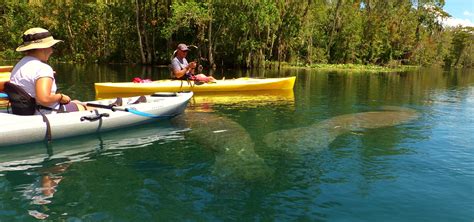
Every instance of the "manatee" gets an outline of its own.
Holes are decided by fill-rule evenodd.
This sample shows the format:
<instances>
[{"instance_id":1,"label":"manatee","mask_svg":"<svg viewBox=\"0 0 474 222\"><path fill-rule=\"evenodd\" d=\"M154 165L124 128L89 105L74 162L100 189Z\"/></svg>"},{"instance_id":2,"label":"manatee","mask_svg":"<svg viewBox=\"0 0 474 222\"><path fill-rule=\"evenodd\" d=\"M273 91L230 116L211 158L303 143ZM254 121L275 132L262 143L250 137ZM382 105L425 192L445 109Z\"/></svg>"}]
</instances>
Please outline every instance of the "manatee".
<instances>
[{"instance_id":1,"label":"manatee","mask_svg":"<svg viewBox=\"0 0 474 222\"><path fill-rule=\"evenodd\" d=\"M213 172L218 176L222 178L233 178L242 179L248 181L264 181L272 177L273 169L267 166L264 160L255 153L254 149L255 145L247 131L242 126L226 117L220 116L210 112L196 112L188 111L174 122L191 129L184 136L191 138L199 144L215 152L215 162Z\"/></svg>"},{"instance_id":2,"label":"manatee","mask_svg":"<svg viewBox=\"0 0 474 222\"><path fill-rule=\"evenodd\" d=\"M417 118L418 114L415 110L406 108L389 106L383 107L381 111L373 111L342 115L338 116L304 127L276 131L268 134L264 137L264 141L267 146L276 148L282 151L291 152L313 152L327 148L331 142L335 140L338 136L353 131L394 126L408 122Z\"/></svg>"}]
</instances>

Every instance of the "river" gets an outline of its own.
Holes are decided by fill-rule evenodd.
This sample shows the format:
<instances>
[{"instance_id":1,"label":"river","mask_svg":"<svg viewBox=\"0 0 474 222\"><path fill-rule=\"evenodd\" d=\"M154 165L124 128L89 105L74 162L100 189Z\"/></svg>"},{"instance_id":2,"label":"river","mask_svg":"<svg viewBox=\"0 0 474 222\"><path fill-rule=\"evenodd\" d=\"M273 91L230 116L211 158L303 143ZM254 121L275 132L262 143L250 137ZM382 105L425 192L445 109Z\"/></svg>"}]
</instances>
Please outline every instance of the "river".
<instances>
[{"instance_id":1,"label":"river","mask_svg":"<svg viewBox=\"0 0 474 222\"><path fill-rule=\"evenodd\" d=\"M474 70L423 69L401 73L336 72L299 69L272 71L217 70L215 78L297 76L294 91L197 95L189 106L186 114L171 121L164 121L122 130L55 141L49 146L42 144L0 148L0 221L32 221L44 218L54 221L351 221L472 221L474 216ZM158 79L168 78L168 69L161 67L145 68L138 66L116 65L111 66L58 64L55 67L59 91L84 101L95 99L93 83L108 81L130 81L134 77Z\"/></svg>"}]
</instances>

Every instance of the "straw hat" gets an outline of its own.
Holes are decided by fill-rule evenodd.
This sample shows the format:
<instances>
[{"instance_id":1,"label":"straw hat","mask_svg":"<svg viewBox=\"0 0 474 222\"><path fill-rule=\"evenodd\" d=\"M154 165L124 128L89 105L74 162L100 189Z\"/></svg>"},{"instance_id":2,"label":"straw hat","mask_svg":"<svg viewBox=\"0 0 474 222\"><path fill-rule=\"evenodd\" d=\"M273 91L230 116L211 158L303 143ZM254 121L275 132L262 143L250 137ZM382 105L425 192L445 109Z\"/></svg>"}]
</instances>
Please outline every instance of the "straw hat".
<instances>
[{"instance_id":1,"label":"straw hat","mask_svg":"<svg viewBox=\"0 0 474 222\"><path fill-rule=\"evenodd\" d=\"M54 45L59 42L62 42L62 40L58 40L54 39L50 32L46 29L40 28L36 27L38 28L33 28L29 29L23 33L22 40L23 38L23 44L19 46L16 50L16 51L21 52L34 49L40 49L52 47Z\"/></svg>"}]
</instances>

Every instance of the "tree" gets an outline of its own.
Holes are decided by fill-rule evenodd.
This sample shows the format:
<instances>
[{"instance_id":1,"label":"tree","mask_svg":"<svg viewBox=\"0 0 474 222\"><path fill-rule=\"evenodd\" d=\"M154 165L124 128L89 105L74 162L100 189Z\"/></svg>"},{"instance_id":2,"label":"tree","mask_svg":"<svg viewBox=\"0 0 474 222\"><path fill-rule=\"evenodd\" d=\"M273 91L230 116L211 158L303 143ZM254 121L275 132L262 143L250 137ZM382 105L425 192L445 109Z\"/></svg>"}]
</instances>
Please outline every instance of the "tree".
<instances>
[{"instance_id":1,"label":"tree","mask_svg":"<svg viewBox=\"0 0 474 222\"><path fill-rule=\"evenodd\" d=\"M474 67L474 27L466 28L458 27L453 31L453 35L451 52L454 62L454 66Z\"/></svg>"}]
</instances>

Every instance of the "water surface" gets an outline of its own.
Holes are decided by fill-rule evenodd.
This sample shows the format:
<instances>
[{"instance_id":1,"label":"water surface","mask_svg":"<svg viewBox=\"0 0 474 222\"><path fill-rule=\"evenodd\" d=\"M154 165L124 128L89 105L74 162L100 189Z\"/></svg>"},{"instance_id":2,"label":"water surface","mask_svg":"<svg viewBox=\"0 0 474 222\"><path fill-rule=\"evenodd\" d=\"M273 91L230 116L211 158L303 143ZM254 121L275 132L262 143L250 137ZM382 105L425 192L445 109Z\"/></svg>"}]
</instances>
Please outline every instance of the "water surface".
<instances>
[{"instance_id":1,"label":"water surface","mask_svg":"<svg viewBox=\"0 0 474 222\"><path fill-rule=\"evenodd\" d=\"M438 69L424 69L416 72L376 74L341 72L322 72L298 69L277 72L220 70L214 76L230 78L242 76L265 77L298 76L293 92L246 93L239 95L198 95L188 109L186 115L171 121L162 121L129 129L56 141L52 145L36 144L0 148L0 221L33 221L37 218L74 221L175 221L180 220L203 221L286 221L290 220L311 221L472 221L474 217L474 149L474 74L472 70L445 71ZM84 66L55 64L59 89L74 98L85 100L95 99L92 82L109 81L128 81L135 77L155 79L167 78L169 72L164 68L147 68L127 66ZM400 108L394 111L385 110L387 106Z\"/></svg>"}]
</instances>

